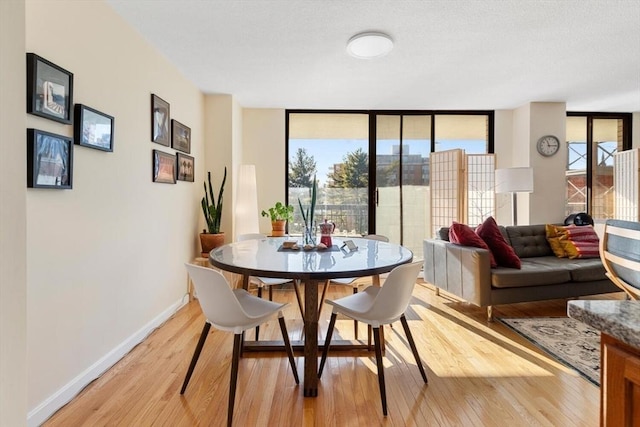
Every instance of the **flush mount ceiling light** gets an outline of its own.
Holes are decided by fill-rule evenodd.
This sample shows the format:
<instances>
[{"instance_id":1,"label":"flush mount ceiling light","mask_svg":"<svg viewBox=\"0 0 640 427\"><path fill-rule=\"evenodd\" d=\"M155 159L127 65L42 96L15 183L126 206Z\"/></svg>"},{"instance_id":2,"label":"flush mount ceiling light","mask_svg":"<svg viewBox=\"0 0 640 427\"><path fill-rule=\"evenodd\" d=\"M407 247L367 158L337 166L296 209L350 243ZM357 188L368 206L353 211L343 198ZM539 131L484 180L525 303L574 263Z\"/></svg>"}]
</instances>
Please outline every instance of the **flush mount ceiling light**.
<instances>
[{"instance_id":1,"label":"flush mount ceiling light","mask_svg":"<svg viewBox=\"0 0 640 427\"><path fill-rule=\"evenodd\" d=\"M357 58L370 59L384 56L392 50L393 46L393 40L386 34L378 32L365 32L354 36L347 42L347 50L349 54Z\"/></svg>"}]
</instances>

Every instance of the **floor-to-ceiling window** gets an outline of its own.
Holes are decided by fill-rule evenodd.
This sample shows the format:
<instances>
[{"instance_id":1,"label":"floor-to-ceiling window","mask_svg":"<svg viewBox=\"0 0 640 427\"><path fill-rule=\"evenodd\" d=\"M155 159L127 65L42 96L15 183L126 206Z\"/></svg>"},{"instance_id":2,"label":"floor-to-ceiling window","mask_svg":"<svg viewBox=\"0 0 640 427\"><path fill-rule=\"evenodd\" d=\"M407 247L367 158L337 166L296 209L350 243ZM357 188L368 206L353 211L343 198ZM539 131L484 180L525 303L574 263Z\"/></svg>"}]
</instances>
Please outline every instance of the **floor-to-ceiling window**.
<instances>
[{"instance_id":1,"label":"floor-to-ceiling window","mask_svg":"<svg viewBox=\"0 0 640 427\"><path fill-rule=\"evenodd\" d=\"M595 218L607 219L613 217L614 209L614 186L613 179L614 153L631 148L630 132L631 128L631 115L624 113L578 113L568 112L566 129L567 141L566 194L566 215L585 211Z\"/></svg>"},{"instance_id":2,"label":"floor-to-ceiling window","mask_svg":"<svg viewBox=\"0 0 640 427\"><path fill-rule=\"evenodd\" d=\"M429 153L463 147L469 154L493 152L493 112L375 111L329 111L289 110L287 114L287 138L288 202L298 208L298 199L306 200L313 176L317 176L318 188L316 220L327 219L336 223L337 233L344 235L362 235L372 233L387 235L391 241L403 244L418 254L422 252L422 241L429 233L430 226L429 185ZM302 224L301 216L297 212L289 230L291 234L301 234Z\"/></svg>"}]
</instances>

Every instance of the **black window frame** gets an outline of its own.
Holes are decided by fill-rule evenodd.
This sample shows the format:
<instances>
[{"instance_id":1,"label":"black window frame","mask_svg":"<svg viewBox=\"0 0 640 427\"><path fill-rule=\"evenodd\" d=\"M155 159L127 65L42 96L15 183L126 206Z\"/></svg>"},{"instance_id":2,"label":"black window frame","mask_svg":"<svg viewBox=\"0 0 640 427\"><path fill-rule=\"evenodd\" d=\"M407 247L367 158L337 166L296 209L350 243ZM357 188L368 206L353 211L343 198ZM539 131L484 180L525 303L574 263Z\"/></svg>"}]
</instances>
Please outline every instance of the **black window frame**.
<instances>
[{"instance_id":1,"label":"black window frame","mask_svg":"<svg viewBox=\"0 0 640 427\"><path fill-rule=\"evenodd\" d=\"M369 118L369 130L368 153L370 158L374 158L377 154L376 147L376 119L378 115L396 115L401 117L400 128L402 133L402 117L413 115L431 116L431 153L435 152L435 140L436 116L443 115L468 115L472 116L482 115L487 116L487 154L494 154L495 144L495 110L366 110L350 109L346 110L334 109L285 109L285 116L285 202L289 204L289 140L290 114L367 114ZM375 203L370 202L376 200L376 163L369 161L369 182L368 195L369 199L368 214L368 233L375 233L376 226L375 211ZM399 177L401 185L403 177Z\"/></svg>"},{"instance_id":2,"label":"black window frame","mask_svg":"<svg viewBox=\"0 0 640 427\"><path fill-rule=\"evenodd\" d=\"M586 118L586 160L587 164L586 169L586 213L590 215L593 213L593 198L592 194L593 178L593 164L594 160L593 155L593 123L594 119L617 119L622 120L623 125L622 134L622 151L626 151L632 149L632 113L600 112L572 112L566 112L566 117L582 117ZM565 143L570 142L565 139Z\"/></svg>"}]
</instances>

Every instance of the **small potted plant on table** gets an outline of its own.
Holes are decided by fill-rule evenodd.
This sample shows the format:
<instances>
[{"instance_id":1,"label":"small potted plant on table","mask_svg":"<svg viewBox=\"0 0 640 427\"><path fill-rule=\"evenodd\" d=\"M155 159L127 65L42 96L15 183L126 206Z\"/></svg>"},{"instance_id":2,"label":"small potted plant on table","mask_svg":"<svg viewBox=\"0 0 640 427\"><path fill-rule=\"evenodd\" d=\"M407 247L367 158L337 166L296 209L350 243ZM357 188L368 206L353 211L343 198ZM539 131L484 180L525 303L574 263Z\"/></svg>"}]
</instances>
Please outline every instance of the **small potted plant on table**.
<instances>
[{"instance_id":1,"label":"small potted plant on table","mask_svg":"<svg viewBox=\"0 0 640 427\"><path fill-rule=\"evenodd\" d=\"M281 202L277 202L274 206L268 209L268 211L264 210L260 214L264 217L269 216L272 224L272 236L279 237L284 236L285 232L286 222L293 219L293 206L285 205Z\"/></svg>"}]
</instances>

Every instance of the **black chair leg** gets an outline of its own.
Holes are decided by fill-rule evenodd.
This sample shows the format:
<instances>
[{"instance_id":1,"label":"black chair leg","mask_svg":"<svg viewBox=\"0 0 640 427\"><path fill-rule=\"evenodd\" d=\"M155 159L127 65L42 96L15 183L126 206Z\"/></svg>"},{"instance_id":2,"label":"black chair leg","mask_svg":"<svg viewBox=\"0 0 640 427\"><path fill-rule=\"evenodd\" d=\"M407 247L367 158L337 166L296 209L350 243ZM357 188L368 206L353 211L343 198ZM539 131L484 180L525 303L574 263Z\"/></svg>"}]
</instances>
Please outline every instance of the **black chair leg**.
<instances>
[{"instance_id":1,"label":"black chair leg","mask_svg":"<svg viewBox=\"0 0 640 427\"><path fill-rule=\"evenodd\" d=\"M190 379L199 357L204 344L208 335L211 325L209 322L205 322L204 326L202 331L191 361L184 381L181 389L180 394L184 394L185 391Z\"/></svg>"},{"instance_id":2,"label":"black chair leg","mask_svg":"<svg viewBox=\"0 0 640 427\"><path fill-rule=\"evenodd\" d=\"M324 347L318 373L318 378L321 377L326 360L328 353L331 340L336 320L337 317L337 313L333 312L331 316L326 337L325 340Z\"/></svg>"},{"instance_id":3,"label":"black chair leg","mask_svg":"<svg viewBox=\"0 0 640 427\"><path fill-rule=\"evenodd\" d=\"M299 379L293 352L286 327L285 321L283 317L279 317L279 322L286 350L295 380L296 384L299 384Z\"/></svg>"},{"instance_id":4,"label":"black chair leg","mask_svg":"<svg viewBox=\"0 0 640 427\"><path fill-rule=\"evenodd\" d=\"M273 301L273 286L269 286L269 300L272 301Z\"/></svg>"},{"instance_id":5,"label":"black chair leg","mask_svg":"<svg viewBox=\"0 0 640 427\"><path fill-rule=\"evenodd\" d=\"M412 335L407 322L405 315L403 314L400 319L412 351L418 367L420 371L422 377L425 383L428 383L427 377L423 367L423 365L419 355Z\"/></svg>"},{"instance_id":6,"label":"black chair leg","mask_svg":"<svg viewBox=\"0 0 640 427\"><path fill-rule=\"evenodd\" d=\"M259 333L260 327L258 324L255 329L255 341L258 341L259 339ZM262 288L263 287L259 286L257 296L260 298L262 298Z\"/></svg>"},{"instance_id":7,"label":"black chair leg","mask_svg":"<svg viewBox=\"0 0 640 427\"><path fill-rule=\"evenodd\" d=\"M386 392L383 361L382 359L381 340L380 327L376 328L374 326L373 331L375 352L378 375L378 379L381 399L383 412L383 416L387 416L387 409Z\"/></svg>"},{"instance_id":8,"label":"black chair leg","mask_svg":"<svg viewBox=\"0 0 640 427\"><path fill-rule=\"evenodd\" d=\"M234 334L234 343L232 359L232 363L230 381L229 401L228 406L228 417L227 426L230 427L232 426L233 413L234 407L236 390L238 371L239 361L241 346L242 339L241 334Z\"/></svg>"},{"instance_id":9,"label":"black chair leg","mask_svg":"<svg viewBox=\"0 0 640 427\"><path fill-rule=\"evenodd\" d=\"M355 319L354 322L354 330L355 340L358 340L358 323ZM354 287L353 288L353 294L357 294L358 292L358 287L356 286Z\"/></svg>"}]
</instances>

